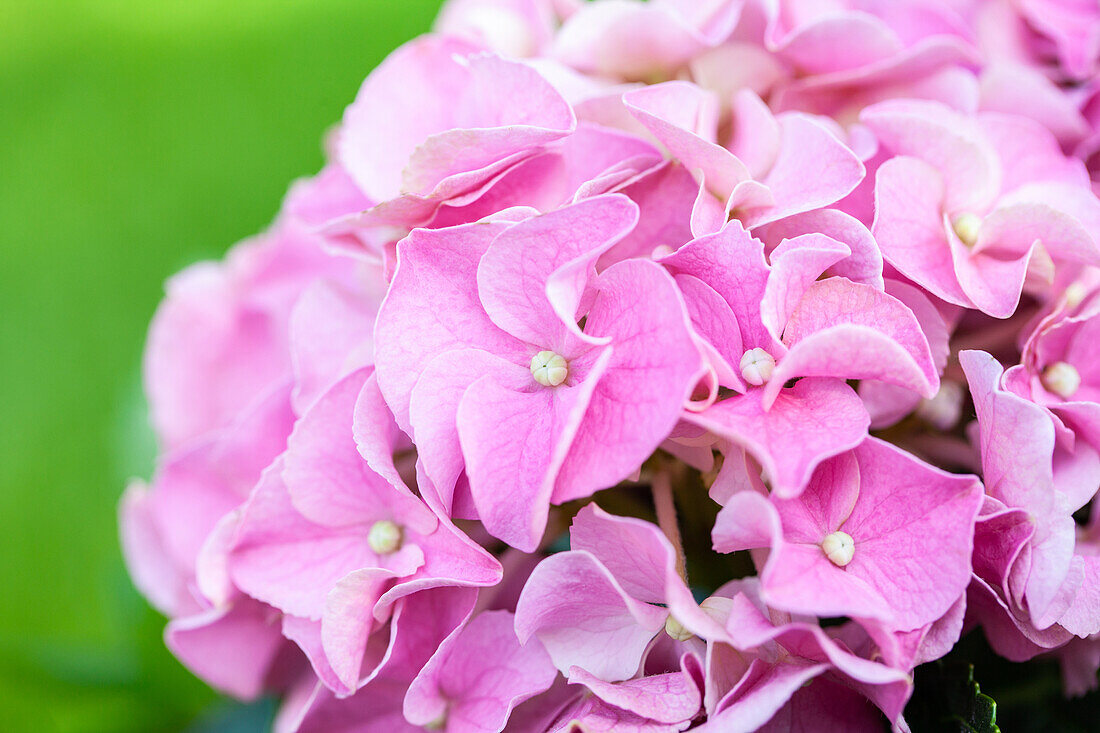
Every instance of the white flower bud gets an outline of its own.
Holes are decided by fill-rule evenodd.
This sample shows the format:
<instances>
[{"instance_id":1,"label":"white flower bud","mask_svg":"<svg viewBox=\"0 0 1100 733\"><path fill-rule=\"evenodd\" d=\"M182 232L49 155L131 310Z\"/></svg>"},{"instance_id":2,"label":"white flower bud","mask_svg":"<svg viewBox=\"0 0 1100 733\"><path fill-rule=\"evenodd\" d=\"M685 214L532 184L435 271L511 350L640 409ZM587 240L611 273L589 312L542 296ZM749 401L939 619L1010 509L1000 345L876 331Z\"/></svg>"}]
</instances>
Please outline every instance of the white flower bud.
<instances>
[{"instance_id":1,"label":"white flower bud","mask_svg":"<svg viewBox=\"0 0 1100 733\"><path fill-rule=\"evenodd\" d=\"M922 400L916 411L917 415L937 429L944 431L950 430L957 423L961 416L963 401L965 394L961 386L957 382L945 380L941 382L940 388L934 397Z\"/></svg>"},{"instance_id":2,"label":"white flower bud","mask_svg":"<svg viewBox=\"0 0 1100 733\"><path fill-rule=\"evenodd\" d=\"M982 221L982 218L972 213L964 213L954 218L952 222L952 226L959 239L968 247L973 247L977 242Z\"/></svg>"},{"instance_id":3,"label":"white flower bud","mask_svg":"<svg viewBox=\"0 0 1100 733\"><path fill-rule=\"evenodd\" d=\"M820 546L824 554L831 562L839 567L843 567L850 563L854 556L854 539L845 532L838 530L826 536L822 541Z\"/></svg>"},{"instance_id":4,"label":"white flower bud","mask_svg":"<svg viewBox=\"0 0 1100 733\"><path fill-rule=\"evenodd\" d=\"M742 376L749 385L760 386L767 382L771 377L776 364L775 359L764 349L757 347L745 352L741 359L739 364Z\"/></svg>"},{"instance_id":5,"label":"white flower bud","mask_svg":"<svg viewBox=\"0 0 1100 733\"><path fill-rule=\"evenodd\" d=\"M1077 369L1069 363L1060 361L1045 367L1041 377L1041 382L1048 391L1065 399L1071 398L1077 391L1081 383L1081 378Z\"/></svg>"},{"instance_id":6,"label":"white flower bud","mask_svg":"<svg viewBox=\"0 0 1100 733\"><path fill-rule=\"evenodd\" d=\"M1063 294L1064 304L1067 309L1073 309L1080 305L1088 294L1088 290L1086 286L1078 280L1067 286Z\"/></svg>"},{"instance_id":7,"label":"white flower bud","mask_svg":"<svg viewBox=\"0 0 1100 733\"><path fill-rule=\"evenodd\" d=\"M694 634L683 626L675 617L670 614L666 620L665 627L665 631L668 636L677 641L685 641L692 638Z\"/></svg>"},{"instance_id":8,"label":"white flower bud","mask_svg":"<svg viewBox=\"0 0 1100 733\"><path fill-rule=\"evenodd\" d=\"M555 387L563 383L568 376L568 364L562 356L552 351L545 350L537 353L531 360L531 371L536 382L543 386Z\"/></svg>"},{"instance_id":9,"label":"white flower bud","mask_svg":"<svg viewBox=\"0 0 1100 733\"><path fill-rule=\"evenodd\" d=\"M403 540L403 530L398 524L389 520L381 520L374 523L371 527L368 534L368 545L373 552L379 555L386 555L397 551L401 547Z\"/></svg>"}]
</instances>

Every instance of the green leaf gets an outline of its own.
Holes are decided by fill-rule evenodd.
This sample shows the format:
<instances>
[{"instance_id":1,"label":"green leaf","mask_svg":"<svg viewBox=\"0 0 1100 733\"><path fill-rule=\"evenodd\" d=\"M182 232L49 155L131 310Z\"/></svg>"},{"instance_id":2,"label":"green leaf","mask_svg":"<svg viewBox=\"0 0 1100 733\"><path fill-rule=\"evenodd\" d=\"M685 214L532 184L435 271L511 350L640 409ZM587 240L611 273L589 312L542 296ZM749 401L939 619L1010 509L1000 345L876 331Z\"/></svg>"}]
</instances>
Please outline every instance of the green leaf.
<instances>
[{"instance_id":1,"label":"green leaf","mask_svg":"<svg viewBox=\"0 0 1100 733\"><path fill-rule=\"evenodd\" d=\"M974 668L972 664L963 662L940 662L922 665L916 672L916 684L914 697L906 709L906 717L914 732L935 731L966 733L1001 733L997 723L997 704L991 697L981 692L979 684L974 680Z\"/></svg>"}]
</instances>

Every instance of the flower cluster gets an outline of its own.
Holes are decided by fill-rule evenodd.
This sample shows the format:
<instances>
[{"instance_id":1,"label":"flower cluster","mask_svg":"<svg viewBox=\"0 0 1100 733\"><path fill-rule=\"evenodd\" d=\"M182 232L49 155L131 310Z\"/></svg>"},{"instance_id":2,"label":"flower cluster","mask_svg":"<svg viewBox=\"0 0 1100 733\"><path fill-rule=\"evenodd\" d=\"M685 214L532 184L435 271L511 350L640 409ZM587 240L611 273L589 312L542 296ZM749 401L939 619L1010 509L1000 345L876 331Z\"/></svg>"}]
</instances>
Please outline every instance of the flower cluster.
<instances>
[{"instance_id":1,"label":"flower cluster","mask_svg":"<svg viewBox=\"0 0 1100 733\"><path fill-rule=\"evenodd\" d=\"M282 697L279 731L627 731L880 730L884 720L903 731L914 666L947 654L963 632L979 626L996 652L1018 662L1044 653L1061 659L1070 694L1095 687L1100 654L1100 517L1089 508L1100 483L1100 95L1100 5L1075 0L449 0L433 33L406 44L370 75L331 138L326 168L293 187L270 231L174 278L150 330L145 382L162 451L152 482L132 485L121 503L122 542L134 582L169 619L166 641L179 660L215 687L244 699L271 692Z\"/></svg>"}]
</instances>

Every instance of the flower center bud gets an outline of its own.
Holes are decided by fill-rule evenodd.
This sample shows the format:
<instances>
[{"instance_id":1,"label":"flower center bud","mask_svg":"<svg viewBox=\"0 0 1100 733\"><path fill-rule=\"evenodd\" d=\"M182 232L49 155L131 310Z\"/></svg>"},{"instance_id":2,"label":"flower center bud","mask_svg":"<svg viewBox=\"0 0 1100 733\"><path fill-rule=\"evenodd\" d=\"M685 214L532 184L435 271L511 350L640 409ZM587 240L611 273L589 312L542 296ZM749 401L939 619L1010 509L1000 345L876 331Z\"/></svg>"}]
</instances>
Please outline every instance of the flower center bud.
<instances>
[{"instance_id":1,"label":"flower center bud","mask_svg":"<svg viewBox=\"0 0 1100 733\"><path fill-rule=\"evenodd\" d=\"M854 554L854 540L848 533L838 530L826 536L822 541L820 546L823 552L830 561L839 567L844 567L852 561Z\"/></svg>"},{"instance_id":2,"label":"flower center bud","mask_svg":"<svg viewBox=\"0 0 1100 733\"><path fill-rule=\"evenodd\" d=\"M1065 399L1072 397L1077 391L1081 383L1081 377L1077 369L1069 363L1059 361L1050 365L1043 371L1041 378L1042 384L1048 391Z\"/></svg>"},{"instance_id":3,"label":"flower center bud","mask_svg":"<svg viewBox=\"0 0 1100 733\"><path fill-rule=\"evenodd\" d=\"M1066 308L1073 309L1080 305L1084 300L1088 293L1086 286L1078 281L1070 284L1064 291L1063 296Z\"/></svg>"},{"instance_id":4,"label":"flower center bud","mask_svg":"<svg viewBox=\"0 0 1100 733\"><path fill-rule=\"evenodd\" d=\"M675 617L670 614L666 620L665 627L666 634L674 640L683 642L693 637L693 633L685 628Z\"/></svg>"},{"instance_id":5,"label":"flower center bud","mask_svg":"<svg viewBox=\"0 0 1100 733\"><path fill-rule=\"evenodd\" d=\"M398 524L389 520L381 520L374 523L371 527L368 534L368 545L373 552L379 555L386 555L397 551L401 547L403 540L403 530Z\"/></svg>"},{"instance_id":6,"label":"flower center bud","mask_svg":"<svg viewBox=\"0 0 1100 733\"><path fill-rule=\"evenodd\" d=\"M980 228L982 221L980 217L972 213L963 213L955 218L952 222L952 226L959 239L968 247L973 247L977 241Z\"/></svg>"},{"instance_id":7,"label":"flower center bud","mask_svg":"<svg viewBox=\"0 0 1100 733\"><path fill-rule=\"evenodd\" d=\"M767 382L771 377L776 364L775 359L764 349L757 347L745 352L741 359L739 364L742 375L746 382L754 386L760 386Z\"/></svg>"},{"instance_id":8,"label":"flower center bud","mask_svg":"<svg viewBox=\"0 0 1100 733\"><path fill-rule=\"evenodd\" d=\"M563 383L568 376L568 365L564 357L552 351L546 350L537 353L531 360L531 371L535 381L541 385L549 387L556 387Z\"/></svg>"},{"instance_id":9,"label":"flower center bud","mask_svg":"<svg viewBox=\"0 0 1100 733\"><path fill-rule=\"evenodd\" d=\"M963 399L965 395L961 386L956 382L943 380L939 390L932 398L922 400L916 411L917 415L939 430L947 431L951 429L958 421L961 416Z\"/></svg>"},{"instance_id":10,"label":"flower center bud","mask_svg":"<svg viewBox=\"0 0 1100 733\"><path fill-rule=\"evenodd\" d=\"M439 731L445 729L447 722L447 715L445 711L440 716L424 725L424 729L430 731Z\"/></svg>"}]
</instances>

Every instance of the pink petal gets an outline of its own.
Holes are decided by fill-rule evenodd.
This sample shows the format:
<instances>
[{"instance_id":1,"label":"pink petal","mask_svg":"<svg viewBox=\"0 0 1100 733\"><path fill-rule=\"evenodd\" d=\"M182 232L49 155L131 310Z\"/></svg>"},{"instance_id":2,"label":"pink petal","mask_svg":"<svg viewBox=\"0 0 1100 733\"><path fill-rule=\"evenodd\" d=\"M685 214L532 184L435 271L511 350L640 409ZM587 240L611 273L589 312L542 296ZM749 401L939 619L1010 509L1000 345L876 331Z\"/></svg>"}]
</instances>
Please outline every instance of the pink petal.
<instances>
[{"instance_id":1,"label":"pink petal","mask_svg":"<svg viewBox=\"0 0 1100 733\"><path fill-rule=\"evenodd\" d=\"M691 393L703 371L702 358L692 334L684 303L670 275L650 261L630 260L613 265L598 278L596 298L587 316L585 333L611 341L606 371L598 377L556 481L553 497L556 503L571 500L618 483L636 470L673 430ZM612 444L607 441L609 435L617 436Z\"/></svg>"},{"instance_id":2,"label":"pink petal","mask_svg":"<svg viewBox=\"0 0 1100 733\"><path fill-rule=\"evenodd\" d=\"M638 219L638 207L621 194L591 198L515 225L495 238L483 255L477 271L478 291L485 310L496 325L513 336L544 348L558 348L564 328L580 334L576 324L582 296L590 279L595 277L595 261L632 229Z\"/></svg>"},{"instance_id":3,"label":"pink petal","mask_svg":"<svg viewBox=\"0 0 1100 733\"><path fill-rule=\"evenodd\" d=\"M1074 524L1064 497L1053 489L1054 427L1041 408L1001 389L998 383L1004 370L990 355L975 351L962 351L958 356L971 388L980 429L983 472L987 492L1008 506L1026 509L1035 518L1036 532L1031 542L1032 550L1031 571L1026 582L1026 597L1031 613L1040 615L1051 603L1069 569L1074 543Z\"/></svg>"},{"instance_id":4,"label":"pink petal","mask_svg":"<svg viewBox=\"0 0 1100 733\"><path fill-rule=\"evenodd\" d=\"M459 435L475 505L488 532L519 549L531 552L537 545L545 528L554 481L577 431L577 427L611 355L611 348L605 348L590 371L579 384L537 389L531 392L521 392L509 387L493 374L483 376L466 390L458 406L457 417ZM505 486L512 487L504 493L499 488Z\"/></svg>"},{"instance_id":5,"label":"pink petal","mask_svg":"<svg viewBox=\"0 0 1100 733\"><path fill-rule=\"evenodd\" d=\"M892 100L874 105L864 110L859 119L875 133L880 142L899 156L911 156L921 159L940 172L944 183L944 209L953 214L965 212L984 213L1001 189L1001 169L994 149L983 135L975 120L952 110L940 103L916 100Z\"/></svg>"},{"instance_id":6,"label":"pink petal","mask_svg":"<svg viewBox=\"0 0 1100 733\"><path fill-rule=\"evenodd\" d=\"M193 616L176 619L169 623L165 633L165 641L171 651L183 664L214 687L242 699L254 699L261 694L269 668L285 641L281 635L277 624L271 622L278 613L264 605L248 599L241 599L228 608L212 610Z\"/></svg>"},{"instance_id":7,"label":"pink petal","mask_svg":"<svg viewBox=\"0 0 1100 733\"><path fill-rule=\"evenodd\" d=\"M386 201L406 192L428 196L446 179L457 174L488 169L515 154L562 137L571 132L576 122L566 101L536 72L528 66L489 55L471 55L477 48L457 39L429 36L403 46L369 76L345 115L338 144L339 158L359 187L374 201ZM406 100L429 99L445 93L453 103L434 108Z\"/></svg>"},{"instance_id":8,"label":"pink petal","mask_svg":"<svg viewBox=\"0 0 1100 733\"><path fill-rule=\"evenodd\" d=\"M461 399L472 382L485 375L493 374L500 384L519 392L531 383L530 370L511 363L484 351L473 349L461 349L442 353L430 362L413 389L410 402L410 418L420 458L425 470L441 500L443 510L449 514L454 504L454 492L465 465L458 434L457 415Z\"/></svg>"},{"instance_id":9,"label":"pink petal","mask_svg":"<svg viewBox=\"0 0 1100 733\"><path fill-rule=\"evenodd\" d=\"M896 627L903 630L913 629L941 618L963 592L969 582L974 522L983 497L982 487L973 477L955 476L931 467L887 443L871 438L854 451L860 465L859 499L843 528L856 540L856 554L846 570L874 585L892 604Z\"/></svg>"},{"instance_id":10,"label":"pink petal","mask_svg":"<svg viewBox=\"0 0 1100 733\"><path fill-rule=\"evenodd\" d=\"M334 691L343 694L349 694L357 689L370 635L377 625L373 613L376 603L395 576L406 573L371 567L354 570L342 578L333 586L327 597L321 622L321 645L326 659L340 685Z\"/></svg>"},{"instance_id":11,"label":"pink petal","mask_svg":"<svg viewBox=\"0 0 1100 733\"><path fill-rule=\"evenodd\" d=\"M743 3L728 1L692 4L669 2L650 5L614 0L592 5L584 5L568 19L556 35L551 52L553 56L584 72L630 79L643 79L651 75L676 69L702 50L723 40L737 23Z\"/></svg>"},{"instance_id":12,"label":"pink petal","mask_svg":"<svg viewBox=\"0 0 1100 733\"><path fill-rule=\"evenodd\" d=\"M373 361L373 338L374 318L383 293L378 293L374 302L335 283L318 281L303 294L292 313L289 326L295 381L293 400L296 412L300 415L337 380Z\"/></svg>"},{"instance_id":13,"label":"pink petal","mask_svg":"<svg viewBox=\"0 0 1100 733\"><path fill-rule=\"evenodd\" d=\"M520 364L530 358L527 347L492 323L482 307L477 290L476 274L479 260L493 239L508 227L506 223L483 223L438 230L416 230L398 245L398 266L378 316L375 334L378 384L399 425L411 433L408 408L412 390L421 373L435 356L456 348L480 348ZM412 331L418 335L416 339L407 338Z\"/></svg>"},{"instance_id":14,"label":"pink petal","mask_svg":"<svg viewBox=\"0 0 1100 733\"><path fill-rule=\"evenodd\" d=\"M788 216L814 210L839 201L854 190L866 174L863 164L847 147L816 120L802 114L788 113L778 117L782 135L778 156L774 164L762 181L769 189L775 202L774 207L748 213L743 220L747 226L753 227L775 221Z\"/></svg>"},{"instance_id":15,"label":"pink petal","mask_svg":"<svg viewBox=\"0 0 1100 733\"><path fill-rule=\"evenodd\" d=\"M298 422L288 441L283 478L295 508L311 522L336 527L381 519L394 519L423 535L431 532L437 522L426 506L407 489L395 486L373 471L359 453L352 430L355 407L370 372L362 370L346 377L321 396Z\"/></svg>"},{"instance_id":16,"label":"pink petal","mask_svg":"<svg viewBox=\"0 0 1100 733\"><path fill-rule=\"evenodd\" d=\"M875 218L872 231L881 248L884 259L902 274L948 302L969 307L972 303L960 286L945 233L942 212L944 185L942 177L936 169L923 161L908 156L889 159L877 170L875 190Z\"/></svg>"},{"instance_id":17,"label":"pink petal","mask_svg":"<svg viewBox=\"0 0 1100 733\"><path fill-rule=\"evenodd\" d=\"M366 527L353 525L345 529L335 530L310 522L295 509L280 475L282 465L278 460L264 475L244 509L236 545L231 554L229 568L233 581L245 592L294 615L315 619L321 618L329 590L350 571L366 567L378 567L378 558L369 548L364 531ZM414 546L407 546L395 561L405 566L405 573L410 573L423 562L423 554Z\"/></svg>"},{"instance_id":18,"label":"pink petal","mask_svg":"<svg viewBox=\"0 0 1100 733\"><path fill-rule=\"evenodd\" d=\"M439 718L446 719L446 730L454 733L502 730L514 707L523 701L549 688L557 673L547 654L536 639L520 644L513 627L513 615L506 611L488 611L478 615L459 631L445 640L410 686L404 702L406 717L410 722L426 725Z\"/></svg>"},{"instance_id":19,"label":"pink petal","mask_svg":"<svg viewBox=\"0 0 1100 733\"><path fill-rule=\"evenodd\" d=\"M738 184L752 178L746 166L730 152L716 143L717 109L716 101L710 93L688 82L672 81L640 88L625 94L623 100L630 112L689 170L701 172L710 191L723 200L729 196Z\"/></svg>"},{"instance_id":20,"label":"pink petal","mask_svg":"<svg viewBox=\"0 0 1100 733\"><path fill-rule=\"evenodd\" d=\"M808 378L798 381L792 388L782 390L769 408L765 409L762 400L762 390L755 389L740 397L732 397L717 403L702 413L688 415L686 419L746 449L760 462L779 496L796 496L807 483L815 467L822 461L858 445L866 435L869 418L860 400L853 390L840 380Z\"/></svg>"},{"instance_id":21,"label":"pink petal","mask_svg":"<svg viewBox=\"0 0 1100 733\"><path fill-rule=\"evenodd\" d=\"M554 555L542 561L532 573L521 595L516 612L516 630L521 643L535 637L543 644L558 669L565 671L577 666L604 680L613 681L631 678L638 670L642 655L651 640L663 627L668 614L664 609L634 600L626 593L607 569L588 552L572 551Z\"/></svg>"},{"instance_id":22,"label":"pink petal","mask_svg":"<svg viewBox=\"0 0 1100 733\"><path fill-rule=\"evenodd\" d=\"M851 253L848 257L833 264L826 272L877 287L881 289L883 285L882 272L882 256L877 243L869 230L856 219L840 211L828 209L813 211L788 217L780 221L754 229L754 233L773 249L785 239L792 239L805 234L822 234L847 246Z\"/></svg>"},{"instance_id":23,"label":"pink petal","mask_svg":"<svg viewBox=\"0 0 1100 733\"><path fill-rule=\"evenodd\" d=\"M807 291L827 268L846 257L850 252L846 246L825 235L809 234L784 241L771 252L772 271L769 276L760 308L761 318L770 331L777 336L782 335L790 317L794 314Z\"/></svg>"},{"instance_id":24,"label":"pink petal","mask_svg":"<svg viewBox=\"0 0 1100 733\"><path fill-rule=\"evenodd\" d=\"M798 690L829 668L824 664L769 664L759 659L755 659L737 685L721 702L716 711L699 730L711 732L750 733L757 730L774 716Z\"/></svg>"},{"instance_id":25,"label":"pink petal","mask_svg":"<svg viewBox=\"0 0 1100 733\"><path fill-rule=\"evenodd\" d=\"M850 282L843 278L830 278L815 283L808 289L787 322L782 339L791 349L779 362L765 390L765 401L779 393L784 383L795 376L832 376L844 378L874 379L907 387L927 397L933 397L939 387L939 378L928 343L912 311L895 298L869 286Z\"/></svg>"},{"instance_id":26,"label":"pink petal","mask_svg":"<svg viewBox=\"0 0 1100 733\"><path fill-rule=\"evenodd\" d=\"M637 600L649 603L665 603L665 568L675 564L675 552L658 527L642 520L610 515L594 503L586 506L575 516L570 531L570 549L591 553L611 574L626 593Z\"/></svg>"},{"instance_id":27,"label":"pink petal","mask_svg":"<svg viewBox=\"0 0 1100 733\"><path fill-rule=\"evenodd\" d=\"M606 682L579 667L573 667L568 676L570 683L582 684L603 701L620 709L628 711L640 717L660 723L679 723L691 720L700 711L701 695L694 681L682 671L648 676L617 683Z\"/></svg>"},{"instance_id":28,"label":"pink petal","mask_svg":"<svg viewBox=\"0 0 1100 733\"><path fill-rule=\"evenodd\" d=\"M769 269L764 257L762 244L746 232L740 222L731 221L720 232L696 239L661 261L674 275L687 274L702 280L724 298L734 312L745 349L760 347L779 357L782 348L761 321L760 308L769 274Z\"/></svg>"}]
</instances>

